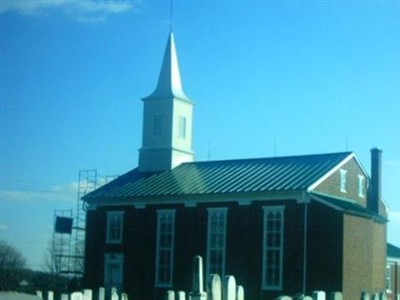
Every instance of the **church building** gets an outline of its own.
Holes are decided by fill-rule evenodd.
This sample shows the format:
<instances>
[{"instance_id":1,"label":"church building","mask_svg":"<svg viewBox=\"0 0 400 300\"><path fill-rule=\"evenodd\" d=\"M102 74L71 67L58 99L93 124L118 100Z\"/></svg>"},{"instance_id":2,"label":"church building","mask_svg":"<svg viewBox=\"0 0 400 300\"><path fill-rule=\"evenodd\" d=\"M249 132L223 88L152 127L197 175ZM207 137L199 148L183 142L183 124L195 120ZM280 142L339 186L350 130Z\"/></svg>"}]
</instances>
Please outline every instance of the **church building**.
<instances>
[{"instance_id":1,"label":"church building","mask_svg":"<svg viewBox=\"0 0 400 300\"><path fill-rule=\"evenodd\" d=\"M381 197L381 149L371 149L371 176L363 167L353 152L330 153L294 156L211 161L195 161L192 146L193 103L183 91L174 39L174 35L170 33L157 85L153 93L143 99L144 107L142 145L139 151L139 166L83 197L87 206L84 285L89 288L104 286L109 290L113 285L133 299L162 299L167 289L190 291L193 256L201 255L205 263L205 274L233 275L244 288L246 299L272 299L284 294L309 293L314 290L341 291L345 299L359 299L361 291L376 292L385 290L386 246L386 208Z\"/></svg>"}]
</instances>

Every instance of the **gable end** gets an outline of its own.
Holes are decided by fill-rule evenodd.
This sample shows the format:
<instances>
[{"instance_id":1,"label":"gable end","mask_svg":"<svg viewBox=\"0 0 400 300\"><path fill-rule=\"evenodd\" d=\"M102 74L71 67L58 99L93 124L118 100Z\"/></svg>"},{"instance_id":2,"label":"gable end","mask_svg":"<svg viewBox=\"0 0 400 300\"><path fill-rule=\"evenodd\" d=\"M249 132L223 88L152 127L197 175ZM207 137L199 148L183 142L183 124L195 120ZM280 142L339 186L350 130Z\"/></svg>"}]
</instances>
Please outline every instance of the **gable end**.
<instances>
[{"instance_id":1,"label":"gable end","mask_svg":"<svg viewBox=\"0 0 400 300\"><path fill-rule=\"evenodd\" d=\"M353 153L352 153L340 163L333 168L326 174L308 188L308 192L315 192L348 199L354 201L362 206L366 207L366 200L369 180L368 175L356 158Z\"/></svg>"}]
</instances>

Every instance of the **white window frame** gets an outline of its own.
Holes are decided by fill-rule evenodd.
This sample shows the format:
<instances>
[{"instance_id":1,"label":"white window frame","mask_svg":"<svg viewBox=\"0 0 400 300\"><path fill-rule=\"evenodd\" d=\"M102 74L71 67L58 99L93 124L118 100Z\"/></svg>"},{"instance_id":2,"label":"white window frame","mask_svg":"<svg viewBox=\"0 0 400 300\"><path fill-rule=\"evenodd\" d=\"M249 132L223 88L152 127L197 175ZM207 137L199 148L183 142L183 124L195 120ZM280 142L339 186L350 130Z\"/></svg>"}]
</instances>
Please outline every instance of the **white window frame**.
<instances>
[{"instance_id":1,"label":"white window frame","mask_svg":"<svg viewBox=\"0 0 400 300\"><path fill-rule=\"evenodd\" d=\"M174 246L175 224L175 209L161 209L157 211L157 235L156 248L155 287L172 287L173 279L173 274ZM164 280L161 278L162 272L161 263L162 253L167 253L168 257L168 264L166 267L166 272L169 272L168 276L169 280ZM167 219L171 218L170 225L167 226L167 232L161 232L163 225L163 218L167 217ZM165 239L168 239L167 246L162 245L163 240L165 244Z\"/></svg>"},{"instance_id":2,"label":"white window frame","mask_svg":"<svg viewBox=\"0 0 400 300\"><path fill-rule=\"evenodd\" d=\"M365 197L364 190L364 183L365 177L362 175L358 175L358 195L360 198L364 198Z\"/></svg>"},{"instance_id":3,"label":"white window frame","mask_svg":"<svg viewBox=\"0 0 400 300\"><path fill-rule=\"evenodd\" d=\"M345 193L347 193L346 188L346 180L347 182L346 178L348 176L346 176L348 171L343 169L339 169L340 173L340 192Z\"/></svg>"},{"instance_id":4,"label":"white window frame","mask_svg":"<svg viewBox=\"0 0 400 300\"><path fill-rule=\"evenodd\" d=\"M392 265L394 264L388 263L386 264L385 275L385 282L386 292L392 292Z\"/></svg>"},{"instance_id":5,"label":"white window frame","mask_svg":"<svg viewBox=\"0 0 400 300\"><path fill-rule=\"evenodd\" d=\"M106 243L109 244L115 244L122 243L123 233L123 218L124 212L122 211L108 211L107 214L107 218L106 239ZM119 233L115 234L115 237L114 235L112 226L119 226ZM115 224L111 223L115 221L114 217L118 219L116 221L120 224Z\"/></svg>"},{"instance_id":6,"label":"white window frame","mask_svg":"<svg viewBox=\"0 0 400 300\"><path fill-rule=\"evenodd\" d=\"M284 235L284 206L263 206L264 217L263 228L263 232L262 275L262 283L261 285L263 290L281 290L283 286L283 255L284 251L283 247ZM267 267L267 259L268 254L273 252L278 254L277 263L275 261L275 268L278 268L278 277L275 283L269 282L268 277L268 270L272 270L269 264ZM280 242L276 245L271 245L268 243L272 242L267 238L274 234L279 236ZM270 228L270 224L268 221L268 216L272 213L274 217L272 220L274 228ZM277 219L274 218L278 214L280 214L280 224L278 228L276 228Z\"/></svg>"},{"instance_id":7,"label":"white window frame","mask_svg":"<svg viewBox=\"0 0 400 300\"><path fill-rule=\"evenodd\" d=\"M162 134L162 130L163 116L161 115L154 115L153 118L153 135L156 136L161 136Z\"/></svg>"},{"instance_id":8,"label":"white window frame","mask_svg":"<svg viewBox=\"0 0 400 300\"><path fill-rule=\"evenodd\" d=\"M227 220L227 216L228 208L207 208L208 212L207 249L207 274L219 274L222 278L225 274L226 245ZM212 256L216 254L221 257L220 265L212 265ZM213 227L213 220L214 216L218 218L218 223L221 222L217 228ZM213 244L215 241L217 245Z\"/></svg>"},{"instance_id":9,"label":"white window frame","mask_svg":"<svg viewBox=\"0 0 400 300\"><path fill-rule=\"evenodd\" d=\"M117 288L118 292L122 292L123 280L124 282L123 272L124 268L123 267L124 258L123 254L119 253L107 253L105 254L104 255L104 285L106 289L107 289L109 293L111 288ZM111 270L111 266L118 266L120 271L119 275L121 276L117 276L121 278L119 282L109 282L109 279L112 278Z\"/></svg>"},{"instance_id":10,"label":"white window frame","mask_svg":"<svg viewBox=\"0 0 400 300\"><path fill-rule=\"evenodd\" d=\"M187 118L183 116L178 116L178 138L185 139L186 137L187 131L186 133L187 125Z\"/></svg>"}]
</instances>

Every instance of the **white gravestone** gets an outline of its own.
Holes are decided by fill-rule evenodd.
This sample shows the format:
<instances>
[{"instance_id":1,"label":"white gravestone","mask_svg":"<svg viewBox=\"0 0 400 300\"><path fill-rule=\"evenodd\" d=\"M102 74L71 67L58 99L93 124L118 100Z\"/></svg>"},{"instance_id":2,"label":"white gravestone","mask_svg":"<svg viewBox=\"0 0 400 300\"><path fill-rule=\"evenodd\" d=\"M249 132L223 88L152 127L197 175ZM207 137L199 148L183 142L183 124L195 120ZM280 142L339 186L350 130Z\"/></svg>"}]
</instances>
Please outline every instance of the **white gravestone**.
<instances>
[{"instance_id":1,"label":"white gravestone","mask_svg":"<svg viewBox=\"0 0 400 300\"><path fill-rule=\"evenodd\" d=\"M223 289L222 287L223 293L223 300L236 300L236 282L235 277L227 275L229 276L225 276L223 282Z\"/></svg>"},{"instance_id":2,"label":"white gravestone","mask_svg":"<svg viewBox=\"0 0 400 300\"><path fill-rule=\"evenodd\" d=\"M208 283L208 289L210 300L221 300L222 294L222 288L221 279L219 275L217 274L212 274L209 276Z\"/></svg>"},{"instance_id":3,"label":"white gravestone","mask_svg":"<svg viewBox=\"0 0 400 300\"><path fill-rule=\"evenodd\" d=\"M236 289L236 300L244 300L244 290L243 286L239 285L238 285Z\"/></svg>"},{"instance_id":4,"label":"white gravestone","mask_svg":"<svg viewBox=\"0 0 400 300\"><path fill-rule=\"evenodd\" d=\"M315 300L326 300L326 293L323 291L314 291L312 295L312 299Z\"/></svg>"}]
</instances>

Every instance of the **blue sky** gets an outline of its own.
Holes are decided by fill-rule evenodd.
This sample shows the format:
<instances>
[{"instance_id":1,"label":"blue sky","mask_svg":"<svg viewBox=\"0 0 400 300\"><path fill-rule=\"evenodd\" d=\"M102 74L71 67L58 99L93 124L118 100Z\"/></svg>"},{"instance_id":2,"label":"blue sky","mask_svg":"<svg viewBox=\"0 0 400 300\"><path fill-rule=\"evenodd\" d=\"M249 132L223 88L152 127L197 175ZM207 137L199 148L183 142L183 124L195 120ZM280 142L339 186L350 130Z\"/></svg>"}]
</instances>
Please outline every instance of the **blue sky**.
<instances>
[{"instance_id":1,"label":"blue sky","mask_svg":"<svg viewBox=\"0 0 400 300\"><path fill-rule=\"evenodd\" d=\"M354 151L366 170L370 169L370 148L377 146L383 149L383 195L391 211L388 240L400 246L400 198L398 190L400 183L400 1L174 1L173 26L185 93L195 102L194 145L197 160L240 158L323 153L349 150ZM75 209L79 169L97 169L101 176L122 174L136 166L141 142L142 98L149 95L155 88L170 26L170 1L15 1L1 0L1 146L0 234L26 256L30 267L40 269L52 234L53 213L55 209Z\"/></svg>"}]
</instances>

